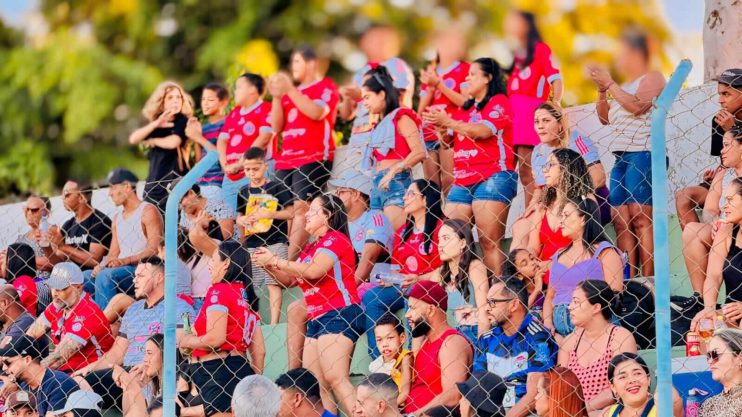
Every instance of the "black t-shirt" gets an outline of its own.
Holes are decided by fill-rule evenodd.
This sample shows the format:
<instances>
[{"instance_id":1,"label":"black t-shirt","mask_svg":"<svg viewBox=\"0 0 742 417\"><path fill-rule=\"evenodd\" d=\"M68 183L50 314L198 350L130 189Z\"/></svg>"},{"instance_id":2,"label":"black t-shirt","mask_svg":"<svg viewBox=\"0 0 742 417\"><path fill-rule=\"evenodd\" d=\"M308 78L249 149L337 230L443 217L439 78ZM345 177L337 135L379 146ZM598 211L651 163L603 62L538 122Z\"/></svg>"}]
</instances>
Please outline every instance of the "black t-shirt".
<instances>
[{"instance_id":1,"label":"black t-shirt","mask_svg":"<svg viewBox=\"0 0 742 417\"><path fill-rule=\"evenodd\" d=\"M95 208L93 213L81 222L79 224L74 216L65 222L62 226L62 233L65 244L82 250L89 251L91 243L95 243L100 244L109 249L112 237L111 228L112 222L110 218Z\"/></svg>"},{"instance_id":2,"label":"black t-shirt","mask_svg":"<svg viewBox=\"0 0 742 417\"><path fill-rule=\"evenodd\" d=\"M720 156L723 145L723 136L725 132L719 125L714 118L712 121L711 144L711 149L710 154L713 156Z\"/></svg>"},{"instance_id":3,"label":"black t-shirt","mask_svg":"<svg viewBox=\"0 0 742 417\"><path fill-rule=\"evenodd\" d=\"M180 176L185 173L178 168L178 153L177 149L166 149L155 147L148 150L149 170L147 182L163 180L172 180ZM149 135L148 139L157 138L163 138L174 134L179 136L182 140L181 147L185 145L186 139L185 131L188 119L188 117L180 113L174 116L173 127L165 128L157 128Z\"/></svg>"},{"instance_id":4,"label":"black t-shirt","mask_svg":"<svg viewBox=\"0 0 742 417\"><path fill-rule=\"evenodd\" d=\"M277 201L277 212L292 204L294 200L293 192L283 183L279 181L269 181L261 187L254 187L248 186L244 187L239 191L237 207L238 215L244 215L251 196L266 195L274 197ZM287 221L274 219L269 230L263 233L248 236L245 241L246 246L252 248L280 243L288 243L288 234Z\"/></svg>"}]
</instances>

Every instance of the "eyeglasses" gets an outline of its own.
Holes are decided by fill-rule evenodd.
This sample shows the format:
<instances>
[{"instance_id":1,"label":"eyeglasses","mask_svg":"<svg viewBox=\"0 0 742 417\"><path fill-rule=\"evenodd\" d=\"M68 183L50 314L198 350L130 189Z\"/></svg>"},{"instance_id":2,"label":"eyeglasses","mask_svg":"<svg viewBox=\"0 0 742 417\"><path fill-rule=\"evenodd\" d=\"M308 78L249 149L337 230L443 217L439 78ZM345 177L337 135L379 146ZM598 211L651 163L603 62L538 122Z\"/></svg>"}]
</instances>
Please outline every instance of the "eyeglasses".
<instances>
[{"instance_id":1,"label":"eyeglasses","mask_svg":"<svg viewBox=\"0 0 742 417\"><path fill-rule=\"evenodd\" d=\"M513 298L495 299L497 298L489 298L486 300L488 305L490 308L494 308L497 304L497 303L504 302L508 302L513 300Z\"/></svg>"},{"instance_id":2,"label":"eyeglasses","mask_svg":"<svg viewBox=\"0 0 742 417\"><path fill-rule=\"evenodd\" d=\"M26 207L25 210L32 213L36 213L43 209L39 207Z\"/></svg>"},{"instance_id":3,"label":"eyeglasses","mask_svg":"<svg viewBox=\"0 0 742 417\"><path fill-rule=\"evenodd\" d=\"M547 161L543 166L542 171L547 172L545 171L549 171L552 167L559 165L557 163L549 161Z\"/></svg>"},{"instance_id":4,"label":"eyeglasses","mask_svg":"<svg viewBox=\"0 0 742 417\"><path fill-rule=\"evenodd\" d=\"M719 352L715 349L706 353L706 357L707 361L711 364L716 363L719 359L722 353Z\"/></svg>"},{"instance_id":5,"label":"eyeglasses","mask_svg":"<svg viewBox=\"0 0 742 417\"><path fill-rule=\"evenodd\" d=\"M404 195L404 196L409 198L422 195L422 193L417 192L413 190L407 190Z\"/></svg>"}]
</instances>

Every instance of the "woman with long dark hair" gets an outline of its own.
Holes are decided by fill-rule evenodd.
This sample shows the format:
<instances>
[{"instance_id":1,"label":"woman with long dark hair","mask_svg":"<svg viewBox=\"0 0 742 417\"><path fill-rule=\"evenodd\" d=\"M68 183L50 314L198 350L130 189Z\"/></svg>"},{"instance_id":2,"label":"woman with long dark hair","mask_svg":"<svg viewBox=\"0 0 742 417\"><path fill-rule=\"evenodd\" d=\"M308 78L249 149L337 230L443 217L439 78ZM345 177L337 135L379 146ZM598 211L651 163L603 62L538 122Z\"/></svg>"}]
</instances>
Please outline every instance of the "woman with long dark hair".
<instances>
[{"instance_id":1,"label":"woman with long dark hair","mask_svg":"<svg viewBox=\"0 0 742 417\"><path fill-rule=\"evenodd\" d=\"M404 221L403 208L404 192L412 181L412 168L426 157L422 136L420 120L412 109L401 107L399 101L399 93L390 74L384 66L379 66L368 71L362 89L362 95L365 106L371 115L376 115L380 120L372 130L368 149L364 158L363 169L374 168L374 176L370 199L370 209L383 211L396 230Z\"/></svg>"},{"instance_id":2,"label":"woman with long dark hair","mask_svg":"<svg viewBox=\"0 0 742 417\"><path fill-rule=\"evenodd\" d=\"M18 292L21 303L32 316L36 317L37 313L38 292L35 278L37 274L36 265L36 255L32 247L24 243L13 243L6 249L1 268L6 281L14 286Z\"/></svg>"},{"instance_id":3,"label":"woman with long dark hair","mask_svg":"<svg viewBox=\"0 0 742 417\"><path fill-rule=\"evenodd\" d=\"M347 216L342 202L338 196L323 194L313 198L306 216L306 231L316 239L304 248L297 261L286 260L264 248L259 248L254 254L254 260L275 278L277 282L287 286L297 283L302 290L306 304L307 318L306 333L302 363L316 375L322 388L322 396L324 408L337 415L337 399L347 413L352 410L355 402L354 388L349 379L351 359L355 343L365 329L365 316L361 308L355 279L356 255L348 235Z\"/></svg>"},{"instance_id":4,"label":"woman with long dark hair","mask_svg":"<svg viewBox=\"0 0 742 417\"><path fill-rule=\"evenodd\" d=\"M525 204L529 207L534 189L531 162L532 149L540 142L533 125L534 113L537 106L550 98L550 94L553 93L552 101L557 102L561 100L563 89L561 75L554 62L551 49L544 43L536 26L535 16L531 13L520 10L510 10L504 21L505 34L515 43L514 58L507 84L507 91L514 111L513 132L513 142L518 159L519 175L525 190Z\"/></svg>"},{"instance_id":5,"label":"woman with long dark hair","mask_svg":"<svg viewBox=\"0 0 742 417\"><path fill-rule=\"evenodd\" d=\"M543 281L544 275L548 270L549 262L541 260L528 249L517 248L510 251L505 265L503 268L503 276L507 277L512 276L524 282L529 295L527 307L540 310L543 305Z\"/></svg>"},{"instance_id":6,"label":"woman with long dark hair","mask_svg":"<svg viewBox=\"0 0 742 417\"><path fill-rule=\"evenodd\" d=\"M513 116L503 82L503 74L497 61L491 58L479 58L470 65L467 90L470 97L453 117L448 116L444 111L433 109L423 114L424 119L440 128L454 131L454 184L448 195L446 213L449 218L458 218L468 222L473 218L477 227L479 239L484 255L484 263L499 276L505 255L500 246L505 230L510 203L516 194L517 184L512 143L512 126Z\"/></svg>"}]
</instances>

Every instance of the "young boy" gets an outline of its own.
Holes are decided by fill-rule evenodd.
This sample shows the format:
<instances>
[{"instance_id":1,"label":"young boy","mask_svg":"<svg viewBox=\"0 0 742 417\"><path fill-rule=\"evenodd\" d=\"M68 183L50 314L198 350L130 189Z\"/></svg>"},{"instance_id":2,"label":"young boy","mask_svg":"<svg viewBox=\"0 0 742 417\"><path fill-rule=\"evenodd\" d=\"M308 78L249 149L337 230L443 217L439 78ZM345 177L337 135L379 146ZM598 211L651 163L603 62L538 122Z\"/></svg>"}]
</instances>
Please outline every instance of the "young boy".
<instances>
[{"instance_id":1,"label":"young boy","mask_svg":"<svg viewBox=\"0 0 742 417\"><path fill-rule=\"evenodd\" d=\"M252 255L257 248L265 247L285 260L288 256L288 220L294 217L294 196L288 187L281 182L268 180L265 175L268 168L265 151L258 147L252 147L245 152L242 160L244 173L249 180L249 184L239 190L237 198L237 210L240 215L236 220L245 245ZM253 265L253 282L255 286L267 285L270 299L270 325L279 323L282 300L282 289L264 269Z\"/></svg>"},{"instance_id":2,"label":"young boy","mask_svg":"<svg viewBox=\"0 0 742 417\"><path fill-rule=\"evenodd\" d=\"M398 406L402 406L406 400L409 393L412 379L412 364L413 356L410 350L404 349L404 345L406 340L406 335L403 326L395 314L387 313L380 318L375 324L374 331L377 346L381 355L369 365L369 373L383 373L391 376L399 388Z\"/></svg>"}]
</instances>

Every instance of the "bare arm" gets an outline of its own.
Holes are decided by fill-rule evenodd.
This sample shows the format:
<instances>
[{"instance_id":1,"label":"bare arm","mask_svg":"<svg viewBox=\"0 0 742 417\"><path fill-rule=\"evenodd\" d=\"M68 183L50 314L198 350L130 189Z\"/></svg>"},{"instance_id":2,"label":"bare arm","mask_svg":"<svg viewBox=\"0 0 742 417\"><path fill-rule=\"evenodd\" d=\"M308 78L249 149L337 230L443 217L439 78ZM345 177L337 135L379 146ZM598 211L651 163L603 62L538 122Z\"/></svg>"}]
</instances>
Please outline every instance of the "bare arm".
<instances>
[{"instance_id":1,"label":"bare arm","mask_svg":"<svg viewBox=\"0 0 742 417\"><path fill-rule=\"evenodd\" d=\"M206 312L207 320L206 329L206 333L202 335L189 334L181 333L178 343L178 348L200 349L207 350L216 349L222 345L226 339L228 312L220 310L213 309Z\"/></svg>"},{"instance_id":2,"label":"bare arm","mask_svg":"<svg viewBox=\"0 0 742 417\"><path fill-rule=\"evenodd\" d=\"M68 359L80 350L84 345L68 336L64 336L60 342L49 355L41 361L42 365L52 368L56 368L66 363Z\"/></svg>"},{"instance_id":3,"label":"bare arm","mask_svg":"<svg viewBox=\"0 0 742 417\"><path fill-rule=\"evenodd\" d=\"M526 388L527 389L526 393L510 410L506 415L506 417L525 417L530 416L535 407L535 401L539 384L543 374L539 372L532 372L527 375Z\"/></svg>"},{"instance_id":4,"label":"bare arm","mask_svg":"<svg viewBox=\"0 0 742 417\"><path fill-rule=\"evenodd\" d=\"M163 220L158 210L154 206L150 205L144 208L142 219L142 225L147 241L145 249L134 255L126 259L128 264L136 264L143 259L156 255L158 252L159 245L162 239L163 231Z\"/></svg>"},{"instance_id":5,"label":"bare arm","mask_svg":"<svg viewBox=\"0 0 742 417\"><path fill-rule=\"evenodd\" d=\"M346 121L349 121L354 118L358 106L358 102L357 100L361 97L361 93L359 88L355 86L347 86L342 89L344 90L341 95L342 96L342 100L339 106L339 114L342 119Z\"/></svg>"},{"instance_id":6,"label":"bare arm","mask_svg":"<svg viewBox=\"0 0 742 417\"><path fill-rule=\"evenodd\" d=\"M355 279L358 284L369 281L369 276L378 258L385 250L385 248L379 244L374 242L369 242L364 245L355 273Z\"/></svg>"},{"instance_id":7,"label":"bare arm","mask_svg":"<svg viewBox=\"0 0 742 417\"><path fill-rule=\"evenodd\" d=\"M90 243L90 251L86 251L69 245L63 245L60 249L68 258L82 267L87 267L91 268L97 266L100 261L106 253L106 247L98 243Z\"/></svg>"},{"instance_id":8,"label":"bare arm","mask_svg":"<svg viewBox=\"0 0 742 417\"><path fill-rule=\"evenodd\" d=\"M149 147L156 147L164 149L175 149L179 147L182 142L182 138L177 135L173 134L166 137L160 138L154 138L143 141L144 144Z\"/></svg>"},{"instance_id":9,"label":"bare arm","mask_svg":"<svg viewBox=\"0 0 742 417\"><path fill-rule=\"evenodd\" d=\"M469 278L474 290L474 294L477 310L478 334L481 335L489 331L490 327L490 321L487 315L487 294L489 290L489 283L486 266L481 261L474 261L469 268Z\"/></svg>"},{"instance_id":10,"label":"bare arm","mask_svg":"<svg viewBox=\"0 0 742 417\"><path fill-rule=\"evenodd\" d=\"M197 226L191 228L188 235L191 243L195 249L205 255L211 257L214 252L218 249L218 245L213 239L209 237L205 230L201 227Z\"/></svg>"},{"instance_id":11,"label":"bare arm","mask_svg":"<svg viewBox=\"0 0 742 417\"><path fill-rule=\"evenodd\" d=\"M661 73L653 71L648 73L640 83L636 93L631 95L614 82L608 88L608 90L616 101L626 110L635 115L640 115L647 112L651 108L653 99L657 97L661 92L665 84L665 80Z\"/></svg>"},{"instance_id":12,"label":"bare arm","mask_svg":"<svg viewBox=\"0 0 742 417\"><path fill-rule=\"evenodd\" d=\"M404 404L404 403L409 395L413 375L412 354L408 354L408 355L404 357L401 363L400 367L401 379L400 377L399 395L397 401L398 405Z\"/></svg>"},{"instance_id":13,"label":"bare arm","mask_svg":"<svg viewBox=\"0 0 742 417\"><path fill-rule=\"evenodd\" d=\"M596 163L588 166L588 172L591 178L592 183L594 188L597 189L602 187L606 185L606 174L605 169L601 163Z\"/></svg>"},{"instance_id":14,"label":"bare arm","mask_svg":"<svg viewBox=\"0 0 742 417\"><path fill-rule=\"evenodd\" d=\"M397 127L405 139L411 151L402 162L403 166L403 170L411 169L425 158L426 153L420 137L420 131L412 119L406 116L403 116L399 119Z\"/></svg>"},{"instance_id":15,"label":"bare arm","mask_svg":"<svg viewBox=\"0 0 742 417\"><path fill-rule=\"evenodd\" d=\"M151 133L157 128L159 123L159 119L148 123L144 126L137 129L131 133L129 137L129 141L131 145L137 145L148 138Z\"/></svg>"},{"instance_id":16,"label":"bare arm","mask_svg":"<svg viewBox=\"0 0 742 417\"><path fill-rule=\"evenodd\" d=\"M598 91L598 100L596 104L596 110L599 120L603 125L607 125L610 123L609 118L610 103L608 102L607 95L606 91Z\"/></svg>"},{"instance_id":17,"label":"bare arm","mask_svg":"<svg viewBox=\"0 0 742 417\"><path fill-rule=\"evenodd\" d=\"M713 179L705 200L702 212L702 222L708 224L712 224L720 217L720 207L719 205L722 194L723 179L726 170L722 170L717 172Z\"/></svg>"},{"instance_id":18,"label":"bare arm","mask_svg":"<svg viewBox=\"0 0 742 417\"><path fill-rule=\"evenodd\" d=\"M322 278L334 265L334 259L328 254L322 251L318 251L312 258L309 263L303 263L294 261L290 261L282 259L277 259L275 264L281 272L299 278L307 280L316 280Z\"/></svg>"},{"instance_id":19,"label":"bare arm","mask_svg":"<svg viewBox=\"0 0 742 417\"><path fill-rule=\"evenodd\" d=\"M254 147L258 147L265 150L274 134L273 131L269 131L271 132L261 132L255 140L252 145Z\"/></svg>"},{"instance_id":20,"label":"bare arm","mask_svg":"<svg viewBox=\"0 0 742 417\"><path fill-rule=\"evenodd\" d=\"M614 292L620 293L624 291L623 273L624 265L623 260L617 251L613 249L606 249L600 254L599 259L601 263L606 283L608 283Z\"/></svg>"},{"instance_id":21,"label":"bare arm","mask_svg":"<svg viewBox=\"0 0 742 417\"><path fill-rule=\"evenodd\" d=\"M552 99L555 103L559 103L561 100L563 95L564 87L563 81L560 77L551 83Z\"/></svg>"},{"instance_id":22,"label":"bare arm","mask_svg":"<svg viewBox=\"0 0 742 417\"><path fill-rule=\"evenodd\" d=\"M547 290L544 300L543 307L543 319L544 323L548 328L553 330L553 317L552 317L554 309L553 300L555 296L555 292L553 287L549 286Z\"/></svg>"},{"instance_id":23,"label":"bare arm","mask_svg":"<svg viewBox=\"0 0 742 417\"><path fill-rule=\"evenodd\" d=\"M31 325L26 332L27 335L34 339L37 339L45 335L46 331L47 331L48 327L46 319L42 313Z\"/></svg>"},{"instance_id":24,"label":"bare arm","mask_svg":"<svg viewBox=\"0 0 742 417\"><path fill-rule=\"evenodd\" d=\"M225 133L220 133L217 140L217 150L219 154L219 164L221 165L222 169L226 169L227 165L227 157L226 153L227 147L227 142L229 139L229 135Z\"/></svg>"},{"instance_id":25,"label":"bare arm","mask_svg":"<svg viewBox=\"0 0 742 417\"><path fill-rule=\"evenodd\" d=\"M427 410L440 405L452 407L457 405L461 397L460 393L457 388L456 383L463 382L467 379L472 359L472 353L471 346L462 336L456 335L446 339L439 353L439 358L441 373L441 378L442 392L431 400L424 408Z\"/></svg>"},{"instance_id":26,"label":"bare arm","mask_svg":"<svg viewBox=\"0 0 742 417\"><path fill-rule=\"evenodd\" d=\"M130 344L129 340L124 337L118 336L115 340L113 346L96 361L81 369L73 373L72 376L84 376L91 372L102 369L110 368L116 365L120 365L122 362Z\"/></svg>"},{"instance_id":27,"label":"bare arm","mask_svg":"<svg viewBox=\"0 0 742 417\"><path fill-rule=\"evenodd\" d=\"M421 96L418 105L418 109L417 114L420 115L425 111L432 101L435 91L435 87L428 86L426 90L426 94Z\"/></svg>"},{"instance_id":28,"label":"bare arm","mask_svg":"<svg viewBox=\"0 0 742 417\"><path fill-rule=\"evenodd\" d=\"M732 239L732 228L724 228L724 230L718 233L713 241L709 256L707 270L707 276L703 286L703 297L705 309L711 311L715 311L721 285L723 278L723 269Z\"/></svg>"},{"instance_id":29,"label":"bare arm","mask_svg":"<svg viewBox=\"0 0 742 417\"><path fill-rule=\"evenodd\" d=\"M302 93L296 88L292 87L287 93L294 104L302 114L315 121L318 121L325 117L329 112L329 107L319 105L310 98Z\"/></svg>"},{"instance_id":30,"label":"bare arm","mask_svg":"<svg viewBox=\"0 0 742 417\"><path fill-rule=\"evenodd\" d=\"M281 97L274 96L272 100L272 105L271 110L270 117L272 128L274 132L278 133L282 132L285 124L284 115L283 109L281 103Z\"/></svg>"},{"instance_id":31,"label":"bare arm","mask_svg":"<svg viewBox=\"0 0 742 417\"><path fill-rule=\"evenodd\" d=\"M250 354L251 364L257 374L262 374L264 369L265 363L266 350L263 333L262 332L260 324L256 325L251 344L248 348Z\"/></svg>"}]
</instances>

